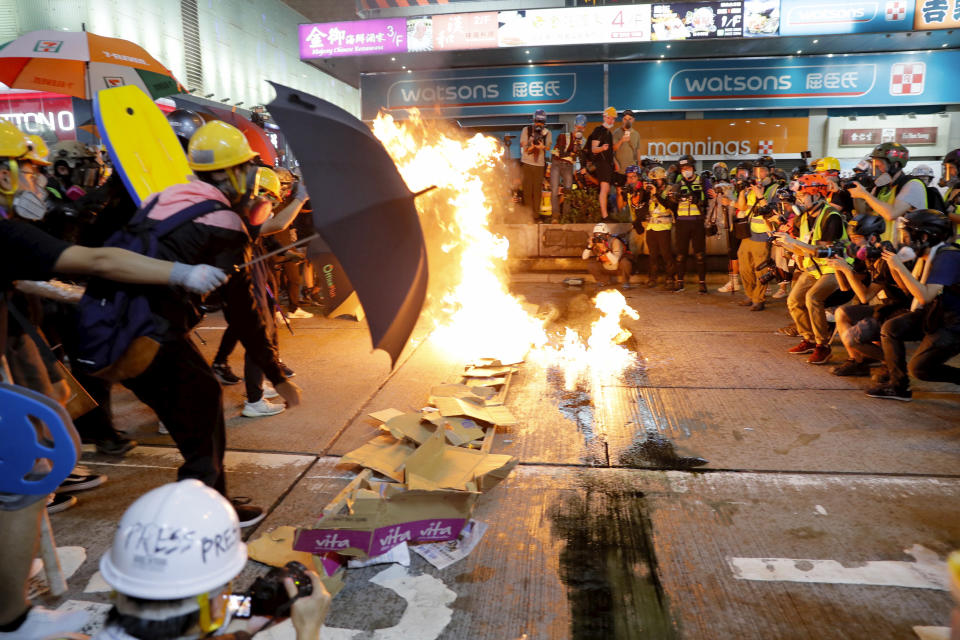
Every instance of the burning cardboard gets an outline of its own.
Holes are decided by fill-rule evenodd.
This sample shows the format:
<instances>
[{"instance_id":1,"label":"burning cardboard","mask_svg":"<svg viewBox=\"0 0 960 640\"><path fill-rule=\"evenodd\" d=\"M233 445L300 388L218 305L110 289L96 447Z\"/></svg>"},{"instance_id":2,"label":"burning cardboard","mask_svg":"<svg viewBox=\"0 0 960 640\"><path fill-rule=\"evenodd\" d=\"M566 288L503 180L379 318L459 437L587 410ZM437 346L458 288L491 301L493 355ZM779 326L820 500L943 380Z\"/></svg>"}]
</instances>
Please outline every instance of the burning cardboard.
<instances>
[{"instance_id":1,"label":"burning cardboard","mask_svg":"<svg viewBox=\"0 0 960 640\"><path fill-rule=\"evenodd\" d=\"M471 515L478 493L458 491L435 491L407 490L402 485L388 484L378 487L367 483L350 496L348 513L324 515L312 529L299 529L293 546L295 550L318 554L332 551L343 555L365 557L381 555L400 543L437 542L456 539Z\"/></svg>"},{"instance_id":2,"label":"burning cardboard","mask_svg":"<svg viewBox=\"0 0 960 640\"><path fill-rule=\"evenodd\" d=\"M436 406L443 417L458 416L472 418L493 425L508 426L517 425L516 419L507 407L499 406L481 407L471 402L456 398L436 398Z\"/></svg>"}]
</instances>

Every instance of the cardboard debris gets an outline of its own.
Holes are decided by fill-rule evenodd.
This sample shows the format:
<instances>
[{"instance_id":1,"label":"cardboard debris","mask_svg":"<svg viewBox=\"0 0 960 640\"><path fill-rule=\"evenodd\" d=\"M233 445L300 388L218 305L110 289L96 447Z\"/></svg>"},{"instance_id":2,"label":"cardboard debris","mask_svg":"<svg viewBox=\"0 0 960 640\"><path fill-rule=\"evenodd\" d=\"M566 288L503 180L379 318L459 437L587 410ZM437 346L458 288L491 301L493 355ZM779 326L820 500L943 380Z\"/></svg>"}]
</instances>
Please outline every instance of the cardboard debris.
<instances>
[{"instance_id":1,"label":"cardboard debris","mask_svg":"<svg viewBox=\"0 0 960 640\"><path fill-rule=\"evenodd\" d=\"M486 453L471 449L451 446L446 443L446 434L438 429L429 440L418 448L406 461L406 485L412 490L434 491L448 489L473 492L486 490L494 486L507 476L517 464L518 460L512 456Z\"/></svg>"},{"instance_id":2,"label":"cardboard debris","mask_svg":"<svg viewBox=\"0 0 960 640\"><path fill-rule=\"evenodd\" d=\"M433 433L437 426L425 421L424 416L420 413L406 413L392 418L386 422L384 426L388 429L393 437L398 439L407 438L418 444L425 442Z\"/></svg>"},{"instance_id":3,"label":"cardboard debris","mask_svg":"<svg viewBox=\"0 0 960 640\"><path fill-rule=\"evenodd\" d=\"M439 570L445 569L470 554L482 538L487 528L486 524L471 519L463 529L456 540L446 542L422 544L412 547L413 551L422 557Z\"/></svg>"},{"instance_id":4,"label":"cardboard debris","mask_svg":"<svg viewBox=\"0 0 960 640\"><path fill-rule=\"evenodd\" d=\"M403 466L406 460L414 451L414 447L402 440L397 439L390 435L381 435L371 440L366 444L344 455L341 460L341 464L354 464L372 469L398 482L402 482L404 478Z\"/></svg>"},{"instance_id":5,"label":"cardboard debris","mask_svg":"<svg viewBox=\"0 0 960 640\"><path fill-rule=\"evenodd\" d=\"M473 387L486 387L499 386L504 384L508 381L506 377L495 377L491 378L467 378L465 381L465 385Z\"/></svg>"},{"instance_id":6,"label":"cardboard debris","mask_svg":"<svg viewBox=\"0 0 960 640\"><path fill-rule=\"evenodd\" d=\"M447 384L431 387L429 403L436 404L436 398L443 397L459 398L471 401L478 404L485 405L490 404L493 399L497 394L496 390L488 386L472 386L461 384Z\"/></svg>"},{"instance_id":7,"label":"cardboard debris","mask_svg":"<svg viewBox=\"0 0 960 640\"><path fill-rule=\"evenodd\" d=\"M366 559L350 559L348 562L348 568L360 568L382 564L399 564L406 567L410 567L410 561L409 546L405 543L401 543L386 553ZM445 543L430 543L433 544L452 544L449 542Z\"/></svg>"},{"instance_id":8,"label":"cardboard debris","mask_svg":"<svg viewBox=\"0 0 960 640\"><path fill-rule=\"evenodd\" d=\"M324 515L313 529L299 529L293 546L295 550L319 553L334 551L342 555L362 557L381 555L401 543L434 542L456 539L472 512L478 493L458 491L432 491L408 490L398 484L384 484L376 491L367 482L351 496L348 513Z\"/></svg>"},{"instance_id":9,"label":"cardboard debris","mask_svg":"<svg viewBox=\"0 0 960 640\"><path fill-rule=\"evenodd\" d=\"M427 419L437 427L444 429L447 440L452 446L461 446L484 437L485 433L474 421L468 419L457 417L445 417L436 413Z\"/></svg>"},{"instance_id":10,"label":"cardboard debris","mask_svg":"<svg viewBox=\"0 0 960 640\"><path fill-rule=\"evenodd\" d=\"M469 364L475 366L479 366L483 367L488 366L503 366L518 365L523 363L524 358L512 357L507 357L501 356L501 358L478 358Z\"/></svg>"},{"instance_id":11,"label":"cardboard debris","mask_svg":"<svg viewBox=\"0 0 960 640\"><path fill-rule=\"evenodd\" d=\"M344 587L343 576L344 561L337 553L327 553L316 555L302 551L294 550L293 545L297 531L293 526L281 526L248 543L247 548L249 558L261 563L276 567L284 567L288 562L296 561L316 570L321 580L332 596L337 593Z\"/></svg>"},{"instance_id":12,"label":"cardboard debris","mask_svg":"<svg viewBox=\"0 0 960 640\"><path fill-rule=\"evenodd\" d=\"M515 417L506 407L500 406L481 407L473 403L457 398L437 398L436 405L441 415L446 417L453 416L461 416L476 419L493 425L510 426L517 424Z\"/></svg>"},{"instance_id":13,"label":"cardboard debris","mask_svg":"<svg viewBox=\"0 0 960 640\"><path fill-rule=\"evenodd\" d=\"M403 412L393 408L383 410L368 414L368 416L383 423L387 423L390 419L405 414Z\"/></svg>"},{"instance_id":14,"label":"cardboard debris","mask_svg":"<svg viewBox=\"0 0 960 640\"><path fill-rule=\"evenodd\" d=\"M502 376L506 374L511 373L515 370L513 366L500 366L494 367L470 367L463 373L463 377L476 377L485 378Z\"/></svg>"}]
</instances>

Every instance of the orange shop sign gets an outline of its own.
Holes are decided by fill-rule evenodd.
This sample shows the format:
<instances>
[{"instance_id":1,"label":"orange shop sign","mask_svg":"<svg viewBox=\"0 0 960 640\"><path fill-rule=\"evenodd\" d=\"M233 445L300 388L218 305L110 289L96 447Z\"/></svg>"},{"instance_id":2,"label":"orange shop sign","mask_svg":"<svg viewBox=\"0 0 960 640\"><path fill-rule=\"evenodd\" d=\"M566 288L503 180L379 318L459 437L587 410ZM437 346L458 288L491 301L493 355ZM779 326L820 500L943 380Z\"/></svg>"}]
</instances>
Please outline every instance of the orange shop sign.
<instances>
[{"instance_id":1,"label":"orange shop sign","mask_svg":"<svg viewBox=\"0 0 960 640\"><path fill-rule=\"evenodd\" d=\"M727 158L733 156L770 154L797 154L808 148L808 118L762 118L758 119L714 119L692 120L635 121L632 128L640 137L641 143L639 150L642 156L661 158L690 154L697 158Z\"/></svg>"}]
</instances>

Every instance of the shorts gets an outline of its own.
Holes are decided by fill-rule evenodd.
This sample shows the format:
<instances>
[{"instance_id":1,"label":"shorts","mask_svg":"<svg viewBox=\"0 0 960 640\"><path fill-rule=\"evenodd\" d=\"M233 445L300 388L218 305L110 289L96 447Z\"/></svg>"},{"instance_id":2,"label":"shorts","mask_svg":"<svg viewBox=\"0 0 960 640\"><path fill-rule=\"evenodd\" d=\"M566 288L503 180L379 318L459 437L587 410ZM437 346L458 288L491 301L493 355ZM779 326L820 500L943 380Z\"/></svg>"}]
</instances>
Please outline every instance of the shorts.
<instances>
[{"instance_id":1,"label":"shorts","mask_svg":"<svg viewBox=\"0 0 960 640\"><path fill-rule=\"evenodd\" d=\"M601 182L612 183L614 171L613 170L613 166L601 159L596 159L594 162L596 170L596 178Z\"/></svg>"}]
</instances>

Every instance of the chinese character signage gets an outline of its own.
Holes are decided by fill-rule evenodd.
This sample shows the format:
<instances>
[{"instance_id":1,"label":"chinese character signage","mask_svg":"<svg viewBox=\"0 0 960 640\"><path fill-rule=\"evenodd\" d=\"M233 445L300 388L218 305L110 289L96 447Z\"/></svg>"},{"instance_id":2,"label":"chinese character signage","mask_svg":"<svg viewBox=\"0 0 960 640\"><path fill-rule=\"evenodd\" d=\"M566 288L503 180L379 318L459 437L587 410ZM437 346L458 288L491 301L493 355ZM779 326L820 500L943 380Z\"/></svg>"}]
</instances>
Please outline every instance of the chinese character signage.
<instances>
[{"instance_id":1,"label":"chinese character signage","mask_svg":"<svg viewBox=\"0 0 960 640\"><path fill-rule=\"evenodd\" d=\"M839 147L854 147L861 146L872 147L881 143L881 139L882 130L879 128L872 128L868 129L841 129Z\"/></svg>"},{"instance_id":2,"label":"chinese character signage","mask_svg":"<svg viewBox=\"0 0 960 640\"><path fill-rule=\"evenodd\" d=\"M440 14L433 16L433 50L459 50L493 48L498 47L498 12L484 12L482 13L450 14Z\"/></svg>"},{"instance_id":3,"label":"chinese character signage","mask_svg":"<svg viewBox=\"0 0 960 640\"><path fill-rule=\"evenodd\" d=\"M943 29L953 29L960 28L960 0L916 0L916 8L914 16L914 30Z\"/></svg>"},{"instance_id":4,"label":"chinese character signage","mask_svg":"<svg viewBox=\"0 0 960 640\"><path fill-rule=\"evenodd\" d=\"M652 27L651 40L672 40L743 37L743 0L734 1L688 2L677 2L657 4L652 5Z\"/></svg>"},{"instance_id":5,"label":"chinese character signage","mask_svg":"<svg viewBox=\"0 0 960 640\"><path fill-rule=\"evenodd\" d=\"M834 0L782 0L780 36L797 35L842 34L876 32L908 31L913 28L915 0L849 0L842 2Z\"/></svg>"},{"instance_id":6,"label":"chinese character signage","mask_svg":"<svg viewBox=\"0 0 960 640\"><path fill-rule=\"evenodd\" d=\"M508 11L499 11L499 46L504 47L631 42L650 41L650 4L606 7Z\"/></svg>"},{"instance_id":7,"label":"chinese character signage","mask_svg":"<svg viewBox=\"0 0 960 640\"><path fill-rule=\"evenodd\" d=\"M960 84L954 78L955 70L960 67L960 51L934 51L927 53L889 53L854 55L830 58L826 56L716 60L619 63L609 65L609 101L619 107L640 108L656 110L753 108L782 108L948 104L960 102Z\"/></svg>"},{"instance_id":8,"label":"chinese character signage","mask_svg":"<svg viewBox=\"0 0 960 640\"><path fill-rule=\"evenodd\" d=\"M455 117L465 115L531 115L536 108L543 108L551 113L598 112L603 109L603 65L585 65L451 70L413 73L364 74L361 78L362 119L373 119L381 108L397 112L401 118L407 109L418 108L429 116Z\"/></svg>"},{"instance_id":9,"label":"chinese character signage","mask_svg":"<svg viewBox=\"0 0 960 640\"><path fill-rule=\"evenodd\" d=\"M407 20L402 18L345 22L304 24L299 25L300 53L301 59L325 58L343 56L400 53L407 52Z\"/></svg>"},{"instance_id":10,"label":"chinese character signage","mask_svg":"<svg viewBox=\"0 0 960 640\"><path fill-rule=\"evenodd\" d=\"M745 37L769 37L778 35L780 23L780 0L744 0L744 26L743 31Z\"/></svg>"}]
</instances>

